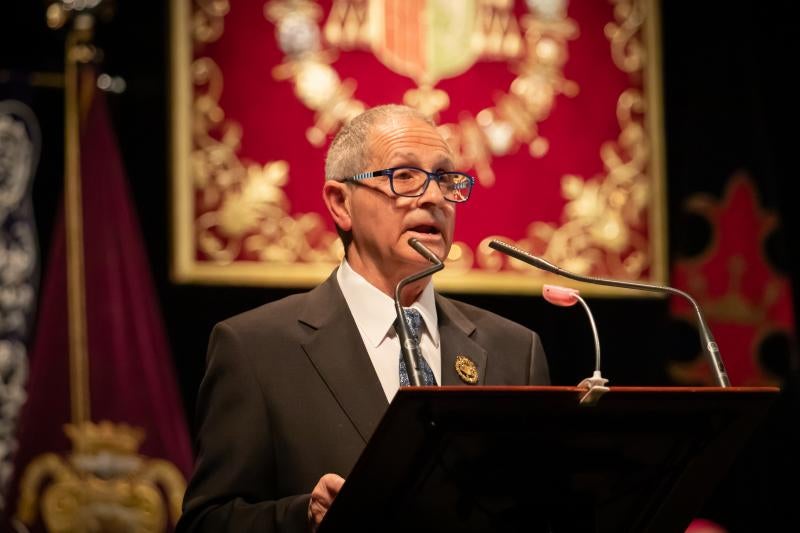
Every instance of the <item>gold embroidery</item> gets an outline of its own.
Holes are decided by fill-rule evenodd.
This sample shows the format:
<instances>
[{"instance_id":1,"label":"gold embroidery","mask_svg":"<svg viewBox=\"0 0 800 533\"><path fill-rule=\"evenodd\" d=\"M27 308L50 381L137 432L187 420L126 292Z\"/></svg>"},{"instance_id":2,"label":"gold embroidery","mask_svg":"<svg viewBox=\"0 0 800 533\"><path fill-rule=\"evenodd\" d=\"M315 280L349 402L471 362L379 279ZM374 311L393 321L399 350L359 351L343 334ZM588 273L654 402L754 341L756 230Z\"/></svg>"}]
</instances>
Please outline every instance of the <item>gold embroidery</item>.
<instances>
[{"instance_id":1,"label":"gold embroidery","mask_svg":"<svg viewBox=\"0 0 800 533\"><path fill-rule=\"evenodd\" d=\"M538 222L531 223L524 239L513 241L505 236L490 236L483 240L477 251L478 261L482 268L498 271L504 263L500 253L487 246L492 239L498 238L516 245L576 273L591 274L593 266L602 261L605 268L613 276L625 279L638 279L651 264L646 236L635 231L646 224L645 216L649 201L649 178L647 174L650 145L640 119L644 104L641 92L631 89L622 94L618 100L617 115L620 122L621 132L617 143L605 143L599 152L608 173L587 180L575 175L564 175L561 185L562 195L567 201L564 211L564 222L560 225ZM544 274L512 258L506 264L513 270L539 276Z\"/></svg>"},{"instance_id":2,"label":"gold embroidery","mask_svg":"<svg viewBox=\"0 0 800 533\"><path fill-rule=\"evenodd\" d=\"M642 70L646 60L646 54L639 35L642 26L649 15L648 11L652 6L640 1L632 0L610 0L614 6L615 22L609 22L605 28L605 34L611 43L612 58L617 66L625 72L632 73Z\"/></svg>"},{"instance_id":3,"label":"gold embroidery","mask_svg":"<svg viewBox=\"0 0 800 533\"><path fill-rule=\"evenodd\" d=\"M369 49L389 68L416 81L419 87L406 92L404 102L435 118L441 110L450 106L447 93L433 87L440 78L455 76L468 69L479 58L501 61L515 60L515 68L519 73L497 106L486 107L474 117L466 115L456 124L443 124L440 131L456 152L460 168L476 168L478 177L485 186L490 186L496 181L491 166L492 158L510 153L521 143L528 144L530 153L540 158L549 147L538 134L537 124L548 117L557 94L577 95L577 84L563 78L562 69L567 57L567 42L577 36L577 27L562 8L554 10L535 2L529 2L529 12L516 21L511 0L469 0L465 5L405 0L399 1L335 0L323 31L327 41L335 50ZM318 147L343 124L363 110L365 105L353 97L357 82L349 79L342 82L331 66L333 51L322 50L318 22L321 16L318 6L306 0L272 0L264 7L267 18L276 25L279 45L285 54L284 62L273 71L277 80L291 80L301 101L317 113L314 126L306 133L310 143ZM404 24L391 42L384 42L385 26ZM312 70L315 83L305 82ZM433 43L427 47L417 44L429 40ZM436 40L439 35L447 35L447 40Z\"/></svg>"},{"instance_id":4,"label":"gold embroidery","mask_svg":"<svg viewBox=\"0 0 800 533\"><path fill-rule=\"evenodd\" d=\"M217 264L227 264L244 259L253 261L286 263L307 262L320 263L329 270L342 259L343 251L336 235L326 229L324 220L316 213L301 214L294 217L290 215L290 203L283 189L289 179L289 166L285 161L272 161L262 165L240 160L237 154L241 144L242 132L239 124L227 119L219 103L223 86L223 75L217 64L210 57L201 57L193 61L191 71L194 86L192 151L190 161L194 190L200 193L194 225L197 248ZM204 17L194 16L196 45L219 39L221 32L201 31L197 25L208 23ZM310 84L315 83L316 75L307 71L310 64L297 67L311 77ZM213 12L224 16L227 10L220 6Z\"/></svg>"},{"instance_id":5,"label":"gold embroidery","mask_svg":"<svg viewBox=\"0 0 800 533\"><path fill-rule=\"evenodd\" d=\"M647 238L644 229L659 236L661 206L655 202L660 183L657 177L660 172L650 139L652 129L648 131L644 119L646 112L658 117L658 109L647 109L644 95L638 89L627 89L617 100L617 117L621 130L616 142L608 142L601 146L600 153L606 172L590 179L574 175L563 175L561 185L562 196L567 200L564 210L563 221L560 225L541 222L532 223L523 239L514 240L506 236L490 236L483 240L476 251L476 261L484 269L498 271L506 264L512 271L542 279L547 275L516 260L506 258L487 246L492 239L503 239L576 273L603 275L625 279L642 279L646 270L651 269L650 278L660 279L665 269L661 262L664 244ZM648 14L647 3L630 0L610 0L616 4L615 11L616 22L607 24L606 35L611 42L612 55L620 68L628 72L642 68L645 59L642 41L642 27ZM652 22L648 28L652 34Z\"/></svg>"}]
</instances>

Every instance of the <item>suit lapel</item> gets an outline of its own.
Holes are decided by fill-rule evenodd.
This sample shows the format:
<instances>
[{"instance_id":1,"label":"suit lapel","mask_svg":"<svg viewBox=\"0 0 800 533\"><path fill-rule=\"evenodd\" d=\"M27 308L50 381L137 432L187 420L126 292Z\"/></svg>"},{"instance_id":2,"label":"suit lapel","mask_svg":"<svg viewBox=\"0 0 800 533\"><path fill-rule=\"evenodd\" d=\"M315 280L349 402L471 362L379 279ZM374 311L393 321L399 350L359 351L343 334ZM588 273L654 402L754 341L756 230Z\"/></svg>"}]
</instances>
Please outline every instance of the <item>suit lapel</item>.
<instances>
[{"instance_id":1,"label":"suit lapel","mask_svg":"<svg viewBox=\"0 0 800 533\"><path fill-rule=\"evenodd\" d=\"M452 302L437 294L436 299L440 338L442 370L442 385L467 385L458 375L455 368L455 360L458 355L465 356L474 362L478 370L478 385L483 385L485 380L487 361L487 351L471 338L475 332L476 327Z\"/></svg>"},{"instance_id":2,"label":"suit lapel","mask_svg":"<svg viewBox=\"0 0 800 533\"><path fill-rule=\"evenodd\" d=\"M388 406L386 397L354 321L336 280L334 272L326 281L308 294L307 303L298 320L314 329L309 338L302 346L315 368L366 443L369 439Z\"/></svg>"}]
</instances>

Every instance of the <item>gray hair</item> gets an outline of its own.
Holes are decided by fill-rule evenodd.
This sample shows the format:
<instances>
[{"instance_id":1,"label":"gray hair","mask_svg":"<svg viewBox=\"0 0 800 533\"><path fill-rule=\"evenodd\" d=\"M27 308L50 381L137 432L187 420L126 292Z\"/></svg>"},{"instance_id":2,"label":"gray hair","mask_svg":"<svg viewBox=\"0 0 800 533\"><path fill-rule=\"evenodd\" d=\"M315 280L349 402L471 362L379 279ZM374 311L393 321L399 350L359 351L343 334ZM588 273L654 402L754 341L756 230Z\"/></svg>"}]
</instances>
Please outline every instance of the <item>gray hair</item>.
<instances>
[{"instance_id":1,"label":"gray hair","mask_svg":"<svg viewBox=\"0 0 800 533\"><path fill-rule=\"evenodd\" d=\"M349 124L343 126L335 136L327 153L325 164L325 174L326 180L339 180L369 170L365 168L371 155L369 151L371 145L368 141L370 133L375 125L390 122L399 118L414 118L419 119L435 127L435 123L428 117L416 109L404 105L386 104L371 108L352 119Z\"/></svg>"}]
</instances>

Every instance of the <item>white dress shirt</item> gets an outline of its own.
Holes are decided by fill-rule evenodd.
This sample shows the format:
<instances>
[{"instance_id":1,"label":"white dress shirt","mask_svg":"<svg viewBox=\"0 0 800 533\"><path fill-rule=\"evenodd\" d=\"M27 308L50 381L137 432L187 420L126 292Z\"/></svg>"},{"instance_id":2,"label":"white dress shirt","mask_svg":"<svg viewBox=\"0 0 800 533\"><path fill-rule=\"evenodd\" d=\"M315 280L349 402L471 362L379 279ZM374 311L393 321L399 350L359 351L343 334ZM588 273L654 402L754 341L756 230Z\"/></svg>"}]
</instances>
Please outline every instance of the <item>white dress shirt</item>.
<instances>
[{"instance_id":1,"label":"white dress shirt","mask_svg":"<svg viewBox=\"0 0 800 533\"><path fill-rule=\"evenodd\" d=\"M393 299L375 287L351 268L345 258L337 272L337 281L353 317L388 401L391 402L400 385L399 375L400 343L393 325L397 317ZM441 384L441 355L436 306L434 296L433 283L429 282L417 300L411 306L419 311L422 317L424 326L420 336L420 348L438 383Z\"/></svg>"}]
</instances>

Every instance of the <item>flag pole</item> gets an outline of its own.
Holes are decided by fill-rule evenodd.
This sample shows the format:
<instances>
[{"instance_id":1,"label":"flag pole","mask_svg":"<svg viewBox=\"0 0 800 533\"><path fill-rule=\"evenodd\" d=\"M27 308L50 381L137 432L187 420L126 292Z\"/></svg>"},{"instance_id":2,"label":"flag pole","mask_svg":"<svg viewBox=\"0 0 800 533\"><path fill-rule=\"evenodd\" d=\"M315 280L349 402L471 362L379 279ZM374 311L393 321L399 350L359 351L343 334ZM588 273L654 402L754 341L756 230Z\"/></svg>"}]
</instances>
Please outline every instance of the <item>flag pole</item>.
<instances>
[{"instance_id":1,"label":"flag pole","mask_svg":"<svg viewBox=\"0 0 800 533\"><path fill-rule=\"evenodd\" d=\"M93 25L93 18L86 13L74 17L74 23L67 36L65 50L65 200L66 260L69 346L71 417L75 425L91 420L90 407L89 363L88 354L83 234L83 214L80 161L80 65L93 59L93 49L87 45Z\"/></svg>"}]
</instances>

